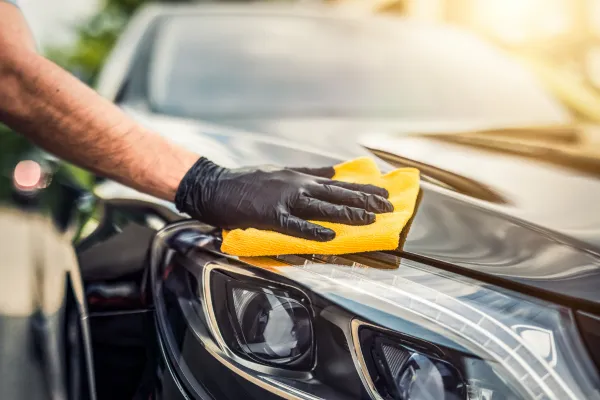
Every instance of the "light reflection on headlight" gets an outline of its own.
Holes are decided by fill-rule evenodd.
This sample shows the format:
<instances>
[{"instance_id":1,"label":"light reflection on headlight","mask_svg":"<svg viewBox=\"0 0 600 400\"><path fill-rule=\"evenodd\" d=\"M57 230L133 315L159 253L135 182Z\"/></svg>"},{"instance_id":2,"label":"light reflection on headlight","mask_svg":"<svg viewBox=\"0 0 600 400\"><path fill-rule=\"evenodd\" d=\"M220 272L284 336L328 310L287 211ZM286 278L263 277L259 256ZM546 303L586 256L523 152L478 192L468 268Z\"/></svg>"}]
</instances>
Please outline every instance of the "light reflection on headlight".
<instances>
[{"instance_id":1,"label":"light reflection on headlight","mask_svg":"<svg viewBox=\"0 0 600 400\"><path fill-rule=\"evenodd\" d=\"M444 382L439 368L427 357L414 352L410 357L405 366L395 375L396 385L399 391L400 398L405 399L441 399L445 398Z\"/></svg>"},{"instance_id":2,"label":"light reflection on headlight","mask_svg":"<svg viewBox=\"0 0 600 400\"><path fill-rule=\"evenodd\" d=\"M312 327L309 311L297 301L289 298L283 298L271 293L236 288L232 289L233 307L232 314L237 317L233 323L240 345L246 353L266 362L273 362L279 364L283 364L301 357L309 351L312 343Z\"/></svg>"}]
</instances>

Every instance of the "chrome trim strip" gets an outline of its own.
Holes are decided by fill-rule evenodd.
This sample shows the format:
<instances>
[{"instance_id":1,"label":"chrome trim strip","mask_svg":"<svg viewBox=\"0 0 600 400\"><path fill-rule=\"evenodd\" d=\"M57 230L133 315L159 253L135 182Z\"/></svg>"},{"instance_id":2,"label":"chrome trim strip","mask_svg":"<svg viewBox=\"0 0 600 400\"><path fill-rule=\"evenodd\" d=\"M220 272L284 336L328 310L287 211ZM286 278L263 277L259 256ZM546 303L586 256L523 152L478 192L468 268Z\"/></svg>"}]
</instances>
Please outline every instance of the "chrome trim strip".
<instances>
[{"instance_id":1,"label":"chrome trim strip","mask_svg":"<svg viewBox=\"0 0 600 400\"><path fill-rule=\"evenodd\" d=\"M298 395L307 400L321 400L322 398L311 395L301 391L293 387L278 381L275 379L269 377L265 377L261 376L262 379L269 382L274 385L281 387L288 391Z\"/></svg>"},{"instance_id":2,"label":"chrome trim strip","mask_svg":"<svg viewBox=\"0 0 600 400\"><path fill-rule=\"evenodd\" d=\"M351 322L351 340L352 344L351 351L352 356L362 381L372 398L376 400L384 400L379 394L370 376L363 354L358 333L359 329L364 326L374 327L379 330L386 330L378 326L361 321L355 318Z\"/></svg>"},{"instance_id":3,"label":"chrome trim strip","mask_svg":"<svg viewBox=\"0 0 600 400\"><path fill-rule=\"evenodd\" d=\"M210 287L210 273L218 266L214 264L208 264L204 266L202 280L202 286L204 298L202 303L203 311L207 317L208 327L210 332L215 339L220 349L232 358L236 357L226 344L218 327L218 325L212 304L212 297Z\"/></svg>"}]
</instances>

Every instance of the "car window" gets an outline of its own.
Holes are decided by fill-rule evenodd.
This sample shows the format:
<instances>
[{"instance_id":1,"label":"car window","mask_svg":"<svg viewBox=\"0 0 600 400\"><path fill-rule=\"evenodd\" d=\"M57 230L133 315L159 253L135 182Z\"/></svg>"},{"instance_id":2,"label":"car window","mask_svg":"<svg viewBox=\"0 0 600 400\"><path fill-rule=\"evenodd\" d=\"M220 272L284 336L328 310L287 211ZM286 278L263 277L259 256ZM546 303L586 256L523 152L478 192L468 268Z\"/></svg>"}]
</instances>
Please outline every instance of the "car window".
<instances>
[{"instance_id":1,"label":"car window","mask_svg":"<svg viewBox=\"0 0 600 400\"><path fill-rule=\"evenodd\" d=\"M524 69L504 54L464 32L451 28L441 28L403 21L391 22L292 17L225 15L172 17L165 20L160 28L150 64L149 82L151 103L159 112L195 117L255 117L316 116L371 117L484 121L488 123L511 124L563 123L567 118L565 111L539 87L535 79Z\"/></svg>"}]
</instances>

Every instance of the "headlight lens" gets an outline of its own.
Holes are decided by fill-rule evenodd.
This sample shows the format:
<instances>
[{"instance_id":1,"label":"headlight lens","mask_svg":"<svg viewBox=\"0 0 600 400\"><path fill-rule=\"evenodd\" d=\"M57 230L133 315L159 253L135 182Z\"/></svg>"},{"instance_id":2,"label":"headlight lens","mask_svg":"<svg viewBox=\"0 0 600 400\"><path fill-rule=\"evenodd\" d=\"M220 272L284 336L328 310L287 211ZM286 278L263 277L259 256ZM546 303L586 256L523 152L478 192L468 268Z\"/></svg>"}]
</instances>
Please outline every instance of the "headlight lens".
<instances>
[{"instance_id":1,"label":"headlight lens","mask_svg":"<svg viewBox=\"0 0 600 400\"><path fill-rule=\"evenodd\" d=\"M232 323L239 344L245 353L265 362L272 362L278 364L285 364L296 360L309 352L312 344L312 325L309 311L299 302L291 298L277 296L271 293L239 288L233 288L231 293L230 314L234 316Z\"/></svg>"},{"instance_id":2,"label":"headlight lens","mask_svg":"<svg viewBox=\"0 0 600 400\"><path fill-rule=\"evenodd\" d=\"M298 290L271 282L220 272L214 270L211 274L211 288L212 307L215 311L219 331L223 338L225 345L239 355L252 361L268 365L293 369L311 369L314 343L312 316L307 298Z\"/></svg>"},{"instance_id":3,"label":"headlight lens","mask_svg":"<svg viewBox=\"0 0 600 400\"><path fill-rule=\"evenodd\" d=\"M439 367L427 357L417 353L413 353L395 376L395 382L401 399L438 399L447 398L443 380L442 374L448 371L444 364L439 364Z\"/></svg>"},{"instance_id":4,"label":"headlight lens","mask_svg":"<svg viewBox=\"0 0 600 400\"><path fill-rule=\"evenodd\" d=\"M381 398L399 400L430 399L459 400L502 400L519 398L491 368L488 360L483 360L453 349L439 346L419 339L394 332L384 331L364 323L358 330L366 368Z\"/></svg>"},{"instance_id":5,"label":"headlight lens","mask_svg":"<svg viewBox=\"0 0 600 400\"><path fill-rule=\"evenodd\" d=\"M379 390L384 396L402 400L421 399L465 399L465 387L461 373L448 362L439 359L402 346L376 336L375 342L371 352L374 366L379 371L373 371L373 374L378 374L381 378L379 385Z\"/></svg>"}]
</instances>

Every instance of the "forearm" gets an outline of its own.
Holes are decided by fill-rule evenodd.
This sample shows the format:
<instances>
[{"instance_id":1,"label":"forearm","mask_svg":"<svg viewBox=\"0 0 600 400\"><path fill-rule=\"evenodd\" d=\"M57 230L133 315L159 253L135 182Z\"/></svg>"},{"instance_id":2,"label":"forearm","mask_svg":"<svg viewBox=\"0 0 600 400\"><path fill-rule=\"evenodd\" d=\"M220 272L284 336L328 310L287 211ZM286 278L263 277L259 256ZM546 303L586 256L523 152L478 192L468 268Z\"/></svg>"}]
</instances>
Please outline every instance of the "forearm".
<instances>
[{"instance_id":1,"label":"forearm","mask_svg":"<svg viewBox=\"0 0 600 400\"><path fill-rule=\"evenodd\" d=\"M0 119L46 150L75 164L144 192L168 200L173 200L179 183L198 156L143 128L110 102L102 98L81 82L51 62L29 50L10 51L11 56L2 61L0 96Z\"/></svg>"}]
</instances>

